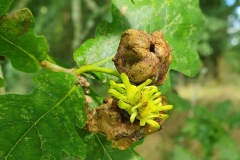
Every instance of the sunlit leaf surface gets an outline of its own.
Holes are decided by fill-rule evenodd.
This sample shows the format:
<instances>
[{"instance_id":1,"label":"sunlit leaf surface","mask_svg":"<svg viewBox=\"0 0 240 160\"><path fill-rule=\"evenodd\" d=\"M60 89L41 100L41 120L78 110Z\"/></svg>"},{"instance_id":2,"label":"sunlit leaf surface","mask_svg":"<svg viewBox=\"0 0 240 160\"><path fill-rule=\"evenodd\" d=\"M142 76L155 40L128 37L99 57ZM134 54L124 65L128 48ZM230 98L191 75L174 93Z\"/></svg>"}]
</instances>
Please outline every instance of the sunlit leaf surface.
<instances>
[{"instance_id":1,"label":"sunlit leaf surface","mask_svg":"<svg viewBox=\"0 0 240 160\"><path fill-rule=\"evenodd\" d=\"M105 137L99 134L95 134L87 132L87 131L82 130L81 129L80 134L86 144L92 147L89 147L87 151L86 160L91 160L95 159L108 160L143 160L131 147L127 149L122 151L111 147L111 142L108 141L107 142Z\"/></svg>"},{"instance_id":2,"label":"sunlit leaf surface","mask_svg":"<svg viewBox=\"0 0 240 160\"><path fill-rule=\"evenodd\" d=\"M40 66L39 61L43 60L47 58L48 46L44 37L36 36L34 32L34 19L29 9L23 9L11 14L4 16L0 18L0 54L8 58L16 69L26 72L35 72L39 70Z\"/></svg>"},{"instance_id":3,"label":"sunlit leaf surface","mask_svg":"<svg viewBox=\"0 0 240 160\"><path fill-rule=\"evenodd\" d=\"M4 14L6 13L4 12L7 12L10 6L13 1L14 0L0 0L0 16Z\"/></svg>"},{"instance_id":4,"label":"sunlit leaf surface","mask_svg":"<svg viewBox=\"0 0 240 160\"><path fill-rule=\"evenodd\" d=\"M171 65L171 69L179 71L188 76L194 76L199 71L200 65L200 61L195 47L203 31L203 17L199 7L198 1L194 0L181 0L177 2L172 0L164 1L166 0L154 0L146 1L138 0L134 1L134 5L130 0L125 0L121 1L117 0L113 0L112 13L112 17L113 21L111 23L103 22L99 25L96 34L96 38L87 41L75 51L74 57L76 62L80 65L85 64L89 64L98 60L113 57L116 53L121 34L125 30L131 28L145 30L149 33L151 33L157 30L164 32L165 37L172 49L173 61ZM111 61L104 66L115 68Z\"/></svg>"},{"instance_id":5,"label":"sunlit leaf surface","mask_svg":"<svg viewBox=\"0 0 240 160\"><path fill-rule=\"evenodd\" d=\"M84 97L82 89L80 86L76 85L76 78L71 75L63 73L53 73L50 72L37 75L37 80L40 84L31 95L15 95L13 94L0 96L0 128L1 126L0 135L0 159L62 159L62 155L70 155L67 157L84 158L85 156L85 149L82 141L75 129L75 126L84 127L86 119L84 101Z\"/></svg>"}]
</instances>

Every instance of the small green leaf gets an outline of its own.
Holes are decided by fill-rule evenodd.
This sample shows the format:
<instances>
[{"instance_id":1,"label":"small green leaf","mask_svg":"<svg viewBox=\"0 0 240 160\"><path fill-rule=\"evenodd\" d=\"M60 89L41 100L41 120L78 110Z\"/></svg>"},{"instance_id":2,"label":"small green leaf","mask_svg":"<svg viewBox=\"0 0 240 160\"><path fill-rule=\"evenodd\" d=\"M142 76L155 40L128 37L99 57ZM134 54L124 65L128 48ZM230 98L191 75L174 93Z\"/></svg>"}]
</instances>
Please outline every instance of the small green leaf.
<instances>
[{"instance_id":1,"label":"small green leaf","mask_svg":"<svg viewBox=\"0 0 240 160\"><path fill-rule=\"evenodd\" d=\"M0 16L5 14L8 10L10 8L11 4L13 1L14 0L0 0Z\"/></svg>"},{"instance_id":2,"label":"small green leaf","mask_svg":"<svg viewBox=\"0 0 240 160\"><path fill-rule=\"evenodd\" d=\"M142 159L131 147L123 151L118 149L112 148L111 142L110 142L105 139L107 138L102 135L98 134L94 134L84 130L80 130L80 135L84 141L87 146L91 146L87 149L87 153L86 160L93 160L97 159L106 160L142 160Z\"/></svg>"},{"instance_id":3,"label":"small green leaf","mask_svg":"<svg viewBox=\"0 0 240 160\"><path fill-rule=\"evenodd\" d=\"M113 5L112 8L113 16L113 20L115 20L111 23L103 22L98 26L96 37L95 39L91 39L87 41L77 49L74 53L74 58L78 65L80 66L86 64L90 64L100 60L103 60L107 58L113 57L117 51L119 40L120 42L120 37L123 31L129 28L131 28L126 18L123 17L118 9ZM103 65L102 66L115 69L113 62L109 58L109 62L107 62Z\"/></svg>"},{"instance_id":4,"label":"small green leaf","mask_svg":"<svg viewBox=\"0 0 240 160\"><path fill-rule=\"evenodd\" d=\"M103 103L103 98L98 95L100 94L97 94L93 87L89 87L90 91L89 97L90 96L92 101L90 102L89 103L90 109L93 109L99 106Z\"/></svg>"},{"instance_id":5,"label":"small green leaf","mask_svg":"<svg viewBox=\"0 0 240 160\"><path fill-rule=\"evenodd\" d=\"M48 46L44 37L36 36L34 32L34 19L30 10L26 9L22 9L12 14L4 16L0 18L0 47L1 45L0 55L3 55L10 59L13 66L17 69L21 71L28 72L35 72L39 70L40 66L39 61L43 60L47 58Z\"/></svg>"},{"instance_id":6,"label":"small green leaf","mask_svg":"<svg viewBox=\"0 0 240 160\"><path fill-rule=\"evenodd\" d=\"M170 90L171 90L171 77L169 73L168 76L166 80L163 85L159 86L159 90L163 96L164 95Z\"/></svg>"},{"instance_id":7,"label":"small green leaf","mask_svg":"<svg viewBox=\"0 0 240 160\"><path fill-rule=\"evenodd\" d=\"M232 116L231 114L231 110L233 106L232 102L230 100L226 100L226 101L216 103L214 107L214 113L213 117L214 117L220 121L227 122L229 122L226 119L226 117L230 117Z\"/></svg>"},{"instance_id":8,"label":"small green leaf","mask_svg":"<svg viewBox=\"0 0 240 160\"><path fill-rule=\"evenodd\" d=\"M196 157L190 152L184 148L178 145L174 147L172 160L180 160L178 159L187 160L196 160Z\"/></svg>"},{"instance_id":9,"label":"small green leaf","mask_svg":"<svg viewBox=\"0 0 240 160\"><path fill-rule=\"evenodd\" d=\"M182 98L178 95L174 93L169 94L167 95L168 101L168 103L173 105L174 107L174 109L176 109L180 111L185 111L190 110L191 106L191 105L189 101Z\"/></svg>"},{"instance_id":10,"label":"small green leaf","mask_svg":"<svg viewBox=\"0 0 240 160\"><path fill-rule=\"evenodd\" d=\"M85 42L80 48L78 48L74 54L74 58L78 65L89 64L99 60L115 56L120 38L121 33L125 30L131 28L145 30L150 33L159 30L163 31L166 39L172 48L173 60L171 65L171 69L181 72L188 76L194 76L199 71L200 65L199 57L196 51L196 45L203 32L203 16L199 7L198 1L194 0L181 0L177 1L167 0L169 1L161 0L151 0L147 1L139 0L135 0L134 4L129 0L120 1L118 0L113 0L113 5L112 10L113 20L111 23L103 22L97 27L96 38ZM112 62L105 63L105 67L115 68Z\"/></svg>"},{"instance_id":11,"label":"small green leaf","mask_svg":"<svg viewBox=\"0 0 240 160\"><path fill-rule=\"evenodd\" d=\"M228 135L226 136L222 136L220 140L215 144L215 149L217 152L218 157L220 157L217 159L222 160L239 160L240 158L239 147L236 142L237 141L235 141Z\"/></svg>"},{"instance_id":12,"label":"small green leaf","mask_svg":"<svg viewBox=\"0 0 240 160\"><path fill-rule=\"evenodd\" d=\"M240 128L240 112L238 112L234 113L234 114L230 116L229 120L228 124L229 122L229 127L232 129L234 127Z\"/></svg>"},{"instance_id":13,"label":"small green leaf","mask_svg":"<svg viewBox=\"0 0 240 160\"><path fill-rule=\"evenodd\" d=\"M4 84L5 84L3 79L0 77L0 88L4 86Z\"/></svg>"},{"instance_id":14,"label":"small green leaf","mask_svg":"<svg viewBox=\"0 0 240 160\"><path fill-rule=\"evenodd\" d=\"M31 95L17 95L13 94L0 96L0 128L1 126L0 135L0 159L62 159L62 156L68 155L72 157L84 159L85 155L85 150L84 145L75 128L76 126L81 127L85 126L86 118L84 100L84 96L81 86L76 85L77 81L76 77L72 75L63 73L55 73L50 72L38 75L37 80L40 84Z\"/></svg>"}]
</instances>

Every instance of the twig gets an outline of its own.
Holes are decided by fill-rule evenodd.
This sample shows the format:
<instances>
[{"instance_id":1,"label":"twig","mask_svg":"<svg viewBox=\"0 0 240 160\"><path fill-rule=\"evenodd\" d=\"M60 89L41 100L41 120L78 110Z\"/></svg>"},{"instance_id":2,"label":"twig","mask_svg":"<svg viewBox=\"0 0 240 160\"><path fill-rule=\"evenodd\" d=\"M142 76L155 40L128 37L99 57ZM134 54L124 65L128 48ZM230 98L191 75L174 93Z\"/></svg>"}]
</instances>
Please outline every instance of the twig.
<instances>
[{"instance_id":1,"label":"twig","mask_svg":"<svg viewBox=\"0 0 240 160\"><path fill-rule=\"evenodd\" d=\"M120 75L117 71L109 68L105 68L94 65L85 65L87 66L83 66L75 71L75 73L80 75L81 74L86 72L95 71L109 74L114 76L119 77Z\"/></svg>"},{"instance_id":2,"label":"twig","mask_svg":"<svg viewBox=\"0 0 240 160\"><path fill-rule=\"evenodd\" d=\"M46 60L43 60L45 61L40 62L41 66L48 69L52 71L59 72L72 73L70 74L80 75L86 72L91 72L93 71L100 72L112 75L117 77L121 76L120 75L116 70L108 68L100 67L97 65L96 64L101 64L102 62L103 61L95 62L97 63L95 64L81 66L80 68L76 69L70 69L64 68L60 66L58 66L58 65ZM106 60L102 60L104 61Z\"/></svg>"},{"instance_id":3,"label":"twig","mask_svg":"<svg viewBox=\"0 0 240 160\"><path fill-rule=\"evenodd\" d=\"M64 68L60 66L49 61L43 60L45 61L40 62L41 66L48 69L52 71L58 72L62 72L74 74L74 69L70 69Z\"/></svg>"}]
</instances>

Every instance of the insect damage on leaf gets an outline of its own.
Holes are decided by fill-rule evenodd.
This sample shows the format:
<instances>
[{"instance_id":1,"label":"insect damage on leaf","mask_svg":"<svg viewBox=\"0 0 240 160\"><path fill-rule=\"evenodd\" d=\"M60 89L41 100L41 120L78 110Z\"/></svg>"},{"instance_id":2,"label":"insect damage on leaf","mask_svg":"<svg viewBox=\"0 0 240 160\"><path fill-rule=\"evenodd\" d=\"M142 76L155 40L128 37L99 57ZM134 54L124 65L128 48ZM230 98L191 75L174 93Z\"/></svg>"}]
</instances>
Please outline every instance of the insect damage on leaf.
<instances>
[{"instance_id":1,"label":"insect damage on leaf","mask_svg":"<svg viewBox=\"0 0 240 160\"><path fill-rule=\"evenodd\" d=\"M152 84L160 85L164 83L166 79L169 66L172 60L171 49L165 40L162 32L158 31L154 32L151 35L144 31L133 29L128 29L122 34L120 43L116 54L113 60L117 69L121 73L126 73L129 78L131 82L139 84L143 82L148 79L152 79Z\"/></svg>"}]
</instances>

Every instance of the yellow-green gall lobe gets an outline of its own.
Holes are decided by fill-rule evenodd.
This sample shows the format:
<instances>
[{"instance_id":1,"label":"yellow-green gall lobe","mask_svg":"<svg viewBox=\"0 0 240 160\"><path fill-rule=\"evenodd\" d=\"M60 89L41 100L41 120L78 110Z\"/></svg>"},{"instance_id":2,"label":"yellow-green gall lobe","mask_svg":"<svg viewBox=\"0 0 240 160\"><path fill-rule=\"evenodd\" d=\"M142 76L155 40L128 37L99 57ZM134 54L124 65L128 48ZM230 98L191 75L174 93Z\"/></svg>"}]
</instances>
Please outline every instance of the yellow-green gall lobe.
<instances>
[{"instance_id":1,"label":"yellow-green gall lobe","mask_svg":"<svg viewBox=\"0 0 240 160\"><path fill-rule=\"evenodd\" d=\"M122 73L120 77L123 83L115 83L114 81L110 81L110 85L111 85L110 89L108 91L110 95L117 99L118 99L118 101L117 105L122 109L126 111L130 116L130 122L133 123L136 119L140 121L139 124L140 126L144 126L148 124L157 129L159 129L160 128L159 119L164 120L168 118L168 114L165 112L172 109L174 107L171 105L167 105L163 100L161 94L156 86L148 86L152 81L151 79L147 79L146 81L141 84L137 86L130 83L128 76L124 73Z\"/></svg>"}]
</instances>

